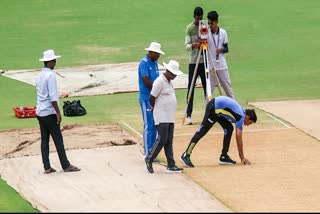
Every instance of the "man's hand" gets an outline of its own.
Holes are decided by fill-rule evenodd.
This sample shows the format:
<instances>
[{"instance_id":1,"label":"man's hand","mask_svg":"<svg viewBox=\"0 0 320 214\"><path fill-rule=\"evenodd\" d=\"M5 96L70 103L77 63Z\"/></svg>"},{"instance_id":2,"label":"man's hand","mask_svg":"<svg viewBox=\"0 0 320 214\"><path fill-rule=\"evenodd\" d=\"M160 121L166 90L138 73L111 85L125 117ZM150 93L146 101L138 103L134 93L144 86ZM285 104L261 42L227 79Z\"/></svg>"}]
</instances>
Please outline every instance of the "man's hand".
<instances>
[{"instance_id":1,"label":"man's hand","mask_svg":"<svg viewBox=\"0 0 320 214\"><path fill-rule=\"evenodd\" d=\"M244 158L241 159L241 163L243 163L245 165L250 165L251 163L248 159Z\"/></svg>"},{"instance_id":2,"label":"man's hand","mask_svg":"<svg viewBox=\"0 0 320 214\"><path fill-rule=\"evenodd\" d=\"M192 43L192 49L198 49L200 45L198 39L195 39L194 43Z\"/></svg>"},{"instance_id":3,"label":"man's hand","mask_svg":"<svg viewBox=\"0 0 320 214\"><path fill-rule=\"evenodd\" d=\"M57 115L57 124L60 124L62 119L61 116L61 114L59 113L55 114Z\"/></svg>"}]
</instances>

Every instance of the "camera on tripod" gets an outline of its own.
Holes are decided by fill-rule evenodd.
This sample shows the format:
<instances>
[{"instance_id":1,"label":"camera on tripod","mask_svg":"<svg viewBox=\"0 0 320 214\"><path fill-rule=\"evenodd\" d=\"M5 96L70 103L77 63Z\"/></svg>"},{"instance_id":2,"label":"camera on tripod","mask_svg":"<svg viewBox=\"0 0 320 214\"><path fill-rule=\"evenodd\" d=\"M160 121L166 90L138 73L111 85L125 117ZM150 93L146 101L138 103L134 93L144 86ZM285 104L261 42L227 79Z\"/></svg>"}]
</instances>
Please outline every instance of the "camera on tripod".
<instances>
[{"instance_id":1,"label":"camera on tripod","mask_svg":"<svg viewBox=\"0 0 320 214\"><path fill-rule=\"evenodd\" d=\"M200 39L200 43L207 43L208 39L208 21L206 20L200 20L199 23L199 30L198 35Z\"/></svg>"}]
</instances>

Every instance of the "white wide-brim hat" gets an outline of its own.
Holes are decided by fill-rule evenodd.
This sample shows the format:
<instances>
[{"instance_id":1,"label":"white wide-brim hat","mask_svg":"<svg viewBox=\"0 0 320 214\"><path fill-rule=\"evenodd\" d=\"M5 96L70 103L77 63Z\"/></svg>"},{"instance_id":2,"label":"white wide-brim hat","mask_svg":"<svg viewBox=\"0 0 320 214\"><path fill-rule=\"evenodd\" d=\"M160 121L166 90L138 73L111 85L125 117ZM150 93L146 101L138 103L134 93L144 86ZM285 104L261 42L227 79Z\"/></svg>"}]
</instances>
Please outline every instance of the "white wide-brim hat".
<instances>
[{"instance_id":1,"label":"white wide-brim hat","mask_svg":"<svg viewBox=\"0 0 320 214\"><path fill-rule=\"evenodd\" d=\"M176 75L181 75L184 73L180 70L179 69L179 63L173 60L170 60L168 64L164 62L163 63L164 67L172 73Z\"/></svg>"},{"instance_id":2,"label":"white wide-brim hat","mask_svg":"<svg viewBox=\"0 0 320 214\"><path fill-rule=\"evenodd\" d=\"M43 58L39 59L39 61L45 61L43 62L51 61L53 60L62 57L59 55L55 55L54 50L47 50L43 52Z\"/></svg>"},{"instance_id":3,"label":"white wide-brim hat","mask_svg":"<svg viewBox=\"0 0 320 214\"><path fill-rule=\"evenodd\" d=\"M164 55L166 54L161 50L161 46L160 44L156 42L152 42L148 48L145 48L145 50L150 51L156 52Z\"/></svg>"}]
</instances>

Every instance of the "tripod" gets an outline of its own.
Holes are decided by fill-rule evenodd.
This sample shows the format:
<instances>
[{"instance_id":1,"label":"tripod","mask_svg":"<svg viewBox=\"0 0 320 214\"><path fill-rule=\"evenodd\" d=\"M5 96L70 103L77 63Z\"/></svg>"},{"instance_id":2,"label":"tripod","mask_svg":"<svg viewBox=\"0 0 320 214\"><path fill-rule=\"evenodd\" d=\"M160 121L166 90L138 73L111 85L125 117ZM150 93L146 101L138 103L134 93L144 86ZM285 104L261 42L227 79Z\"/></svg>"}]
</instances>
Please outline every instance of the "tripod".
<instances>
[{"instance_id":1,"label":"tripod","mask_svg":"<svg viewBox=\"0 0 320 214\"><path fill-rule=\"evenodd\" d=\"M199 51L197 56L196 65L194 71L193 76L188 95L187 99L187 103L185 108L184 115L182 119L182 125L184 125L188 107L192 93L195 87L195 78L197 73L198 67L200 61L200 57L202 54L204 58L204 62L206 81L206 97L207 101L211 100L212 98L211 88L210 81L210 75L208 65L209 60L207 59L209 58L208 51L208 39L209 38L205 37L200 39L200 46ZM211 64L218 88L220 96L222 93L220 83L215 69L213 65Z\"/></svg>"}]
</instances>

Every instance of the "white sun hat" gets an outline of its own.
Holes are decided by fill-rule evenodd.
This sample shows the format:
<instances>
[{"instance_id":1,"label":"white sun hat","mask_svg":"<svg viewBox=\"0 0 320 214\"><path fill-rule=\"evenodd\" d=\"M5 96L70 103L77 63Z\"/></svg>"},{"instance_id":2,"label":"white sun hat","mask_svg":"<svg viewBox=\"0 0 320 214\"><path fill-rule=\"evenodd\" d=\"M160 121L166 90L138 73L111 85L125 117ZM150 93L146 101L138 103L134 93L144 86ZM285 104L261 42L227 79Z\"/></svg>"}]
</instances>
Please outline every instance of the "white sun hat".
<instances>
[{"instance_id":1,"label":"white sun hat","mask_svg":"<svg viewBox=\"0 0 320 214\"><path fill-rule=\"evenodd\" d=\"M161 45L159 43L155 42L151 42L150 46L148 48L144 48L146 49L144 50L156 52L164 55L166 54L161 50Z\"/></svg>"},{"instance_id":2,"label":"white sun hat","mask_svg":"<svg viewBox=\"0 0 320 214\"><path fill-rule=\"evenodd\" d=\"M47 50L43 52L43 58L39 59L39 61L45 61L43 62L51 61L53 60L62 57L59 55L55 55L54 50L50 50L52 49L48 50Z\"/></svg>"},{"instance_id":3,"label":"white sun hat","mask_svg":"<svg viewBox=\"0 0 320 214\"><path fill-rule=\"evenodd\" d=\"M168 64L164 62L163 63L164 67L172 73L176 75L181 75L184 73L180 70L179 69L179 63L173 60L170 60Z\"/></svg>"}]
</instances>

